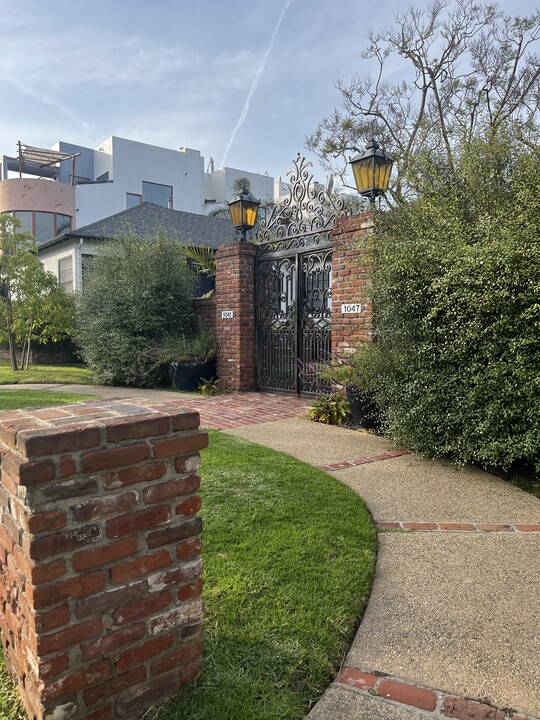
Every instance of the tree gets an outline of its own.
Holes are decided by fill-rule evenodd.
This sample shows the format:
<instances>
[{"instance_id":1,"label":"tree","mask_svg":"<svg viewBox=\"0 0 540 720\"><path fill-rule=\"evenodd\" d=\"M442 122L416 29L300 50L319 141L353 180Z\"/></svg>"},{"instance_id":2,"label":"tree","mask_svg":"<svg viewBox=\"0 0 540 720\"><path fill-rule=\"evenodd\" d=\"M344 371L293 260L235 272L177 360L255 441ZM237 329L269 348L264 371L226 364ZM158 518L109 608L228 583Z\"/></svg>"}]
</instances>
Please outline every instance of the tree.
<instances>
[{"instance_id":1,"label":"tree","mask_svg":"<svg viewBox=\"0 0 540 720\"><path fill-rule=\"evenodd\" d=\"M18 370L16 351L17 344L23 346L22 368L28 367L32 339L42 343L51 340L58 340L70 335L73 328L73 299L59 286L56 277L45 270L37 255L37 247L33 236L28 233L20 231L20 221L8 214L0 214L0 278L1 298L0 309L5 330L2 334L8 343L12 370Z\"/></svg>"},{"instance_id":2,"label":"tree","mask_svg":"<svg viewBox=\"0 0 540 720\"><path fill-rule=\"evenodd\" d=\"M394 201L402 201L411 189L415 192L425 163L429 166L437 156L451 169L456 165L456 150L467 146L477 137L491 138L507 135L521 144L534 144L538 137L538 114L540 99L540 62L533 49L540 38L540 13L536 12L528 17L508 17L497 5L469 0L456 0L451 4L438 0L432 0L425 9L411 6L395 15L395 25L387 30L370 32L361 57L375 69L373 74L356 75L349 81L337 80L336 86L340 94L341 107L319 123L316 129L306 140L307 147L318 155L324 167L337 174L346 186L347 162L350 156L362 151L366 142L374 136L393 155L397 164L396 178L389 192ZM402 79L394 83L388 77L402 74Z\"/></svg>"},{"instance_id":3,"label":"tree","mask_svg":"<svg viewBox=\"0 0 540 720\"><path fill-rule=\"evenodd\" d=\"M159 370L155 360L156 349L165 336L172 334L187 334L191 328L193 317L191 302L194 274L188 269L182 246L160 234L142 239L134 235L125 235L102 245L94 257L91 268L77 304L77 327L75 336L84 359L101 383L146 386L157 384Z\"/></svg>"}]
</instances>

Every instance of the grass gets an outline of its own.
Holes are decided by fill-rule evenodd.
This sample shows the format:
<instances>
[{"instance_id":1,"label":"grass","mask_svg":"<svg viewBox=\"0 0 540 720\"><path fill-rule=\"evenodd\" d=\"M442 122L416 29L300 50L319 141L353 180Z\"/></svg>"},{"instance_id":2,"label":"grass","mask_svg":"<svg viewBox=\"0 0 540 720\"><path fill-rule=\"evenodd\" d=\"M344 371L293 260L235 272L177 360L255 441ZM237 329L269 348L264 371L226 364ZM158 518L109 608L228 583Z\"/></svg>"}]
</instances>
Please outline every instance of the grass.
<instances>
[{"instance_id":1,"label":"grass","mask_svg":"<svg viewBox=\"0 0 540 720\"><path fill-rule=\"evenodd\" d=\"M0 390L0 411L29 407L33 408L53 405L70 403L93 399L95 396L56 391L34 390Z\"/></svg>"},{"instance_id":2,"label":"grass","mask_svg":"<svg viewBox=\"0 0 540 720\"><path fill-rule=\"evenodd\" d=\"M323 693L341 662L369 596L376 552L375 532L364 504L353 492L329 476L286 455L213 431L209 449L204 453L201 472L203 501L205 582L205 641L201 679L164 707L150 711L144 720L176 720L181 717L199 720L288 720L303 718L314 701Z\"/></svg>"},{"instance_id":3,"label":"grass","mask_svg":"<svg viewBox=\"0 0 540 720\"><path fill-rule=\"evenodd\" d=\"M144 720L178 720L181 716L193 720L292 720L303 718L310 707L324 691L342 661L369 596L376 554L376 535L365 505L351 490L324 473L286 455L213 431L201 467L204 524L205 638L201 678L165 706L149 710ZM0 668L0 720L23 720L10 682L4 670ZM51 393L42 391L42 395L51 400Z\"/></svg>"},{"instance_id":4,"label":"grass","mask_svg":"<svg viewBox=\"0 0 540 720\"><path fill-rule=\"evenodd\" d=\"M42 365L30 365L28 370L11 371L10 361L0 357L0 385L5 384L20 384L35 383L46 384L50 383L69 384L92 384L93 380L90 370L80 364Z\"/></svg>"}]
</instances>

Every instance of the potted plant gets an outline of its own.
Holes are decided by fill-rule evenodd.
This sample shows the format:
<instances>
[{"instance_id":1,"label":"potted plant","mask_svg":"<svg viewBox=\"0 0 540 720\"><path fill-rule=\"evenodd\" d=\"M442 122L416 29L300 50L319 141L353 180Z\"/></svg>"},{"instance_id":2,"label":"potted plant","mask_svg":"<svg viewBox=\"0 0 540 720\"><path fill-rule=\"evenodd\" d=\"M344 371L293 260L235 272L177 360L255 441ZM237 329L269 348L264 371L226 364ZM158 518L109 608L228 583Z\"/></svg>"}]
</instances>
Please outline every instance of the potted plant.
<instances>
[{"instance_id":1,"label":"potted plant","mask_svg":"<svg viewBox=\"0 0 540 720\"><path fill-rule=\"evenodd\" d=\"M327 366L321 374L322 378L330 382L344 391L348 402L353 424L364 429L380 429L380 413L375 401L375 397L369 383L368 362L368 349L360 348L348 356L339 358Z\"/></svg>"},{"instance_id":2,"label":"potted plant","mask_svg":"<svg viewBox=\"0 0 540 720\"><path fill-rule=\"evenodd\" d=\"M191 392L198 390L201 380L205 378L212 378L216 376L216 345L214 336L206 332L201 332L191 336L181 335L168 338L164 341L160 350L160 359L162 363L168 363L169 369L169 376L173 385L179 390Z\"/></svg>"}]
</instances>

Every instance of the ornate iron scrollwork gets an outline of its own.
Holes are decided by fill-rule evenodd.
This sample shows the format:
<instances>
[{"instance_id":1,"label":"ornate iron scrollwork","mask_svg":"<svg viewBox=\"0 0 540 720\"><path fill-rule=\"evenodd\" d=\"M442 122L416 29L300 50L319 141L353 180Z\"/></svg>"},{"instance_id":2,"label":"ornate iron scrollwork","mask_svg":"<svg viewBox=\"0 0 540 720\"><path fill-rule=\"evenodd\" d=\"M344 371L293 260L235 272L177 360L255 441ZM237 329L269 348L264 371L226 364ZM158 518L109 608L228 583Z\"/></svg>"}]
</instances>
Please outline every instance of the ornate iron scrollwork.
<instances>
[{"instance_id":1,"label":"ornate iron scrollwork","mask_svg":"<svg viewBox=\"0 0 540 720\"><path fill-rule=\"evenodd\" d=\"M314 187L313 176L308 170L313 165L299 154L287 174L290 179L290 195L275 204L269 218L260 222L261 228L257 231L254 241L260 248L259 253L266 254L303 248L327 242L329 232L333 225L336 217L347 214L344 201L339 198L334 198L325 191L319 191Z\"/></svg>"}]
</instances>

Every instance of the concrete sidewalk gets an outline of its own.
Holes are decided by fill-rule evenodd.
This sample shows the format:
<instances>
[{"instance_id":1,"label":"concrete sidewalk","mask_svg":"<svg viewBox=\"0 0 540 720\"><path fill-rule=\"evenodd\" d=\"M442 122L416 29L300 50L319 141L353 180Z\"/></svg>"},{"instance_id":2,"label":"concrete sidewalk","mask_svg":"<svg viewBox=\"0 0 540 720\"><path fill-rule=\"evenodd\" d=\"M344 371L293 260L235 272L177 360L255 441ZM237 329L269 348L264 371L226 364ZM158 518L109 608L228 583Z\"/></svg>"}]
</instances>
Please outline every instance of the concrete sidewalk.
<instances>
[{"instance_id":1,"label":"concrete sidewalk","mask_svg":"<svg viewBox=\"0 0 540 720\"><path fill-rule=\"evenodd\" d=\"M417 718L457 718L461 720L504 720L540 716L540 501L487 473L471 468L458 469L446 463L425 460L394 447L390 441L363 432L316 424L301 417L306 404L294 396L258 393L205 398L163 391L56 385L46 387L96 395L102 398L139 396L178 402L201 413L201 424L280 450L327 471L365 498L379 529L379 550L374 586L364 618L338 677L309 715L309 720L413 720Z\"/></svg>"},{"instance_id":2,"label":"concrete sidewalk","mask_svg":"<svg viewBox=\"0 0 540 720\"><path fill-rule=\"evenodd\" d=\"M540 715L540 501L485 472L471 468L458 469L446 463L424 460L412 454L391 457L396 448L387 440L362 432L315 424L299 418L236 428L229 433L288 453L313 465L322 466L361 495L381 528L375 580L368 607L340 675L309 715L310 720L400 719L419 717L501 720L512 715L511 709L530 716Z\"/></svg>"}]
</instances>

